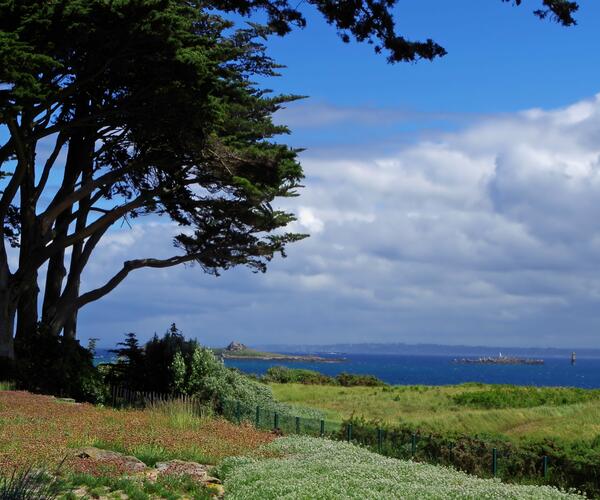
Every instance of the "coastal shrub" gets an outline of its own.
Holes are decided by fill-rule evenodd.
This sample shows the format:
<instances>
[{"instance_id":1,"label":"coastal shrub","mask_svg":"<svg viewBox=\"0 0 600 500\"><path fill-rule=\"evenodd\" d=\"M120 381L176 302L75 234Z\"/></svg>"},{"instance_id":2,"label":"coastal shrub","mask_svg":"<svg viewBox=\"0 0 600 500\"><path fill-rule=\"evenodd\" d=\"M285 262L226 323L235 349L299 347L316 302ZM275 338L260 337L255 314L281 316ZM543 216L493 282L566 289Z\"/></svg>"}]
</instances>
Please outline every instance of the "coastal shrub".
<instances>
[{"instance_id":1,"label":"coastal shrub","mask_svg":"<svg viewBox=\"0 0 600 500\"><path fill-rule=\"evenodd\" d=\"M504 385L497 385L482 390L461 392L453 397L455 403L464 406L487 409L514 408L526 408L540 406L560 406L586 402L600 399L600 390L591 390L575 388L528 387Z\"/></svg>"},{"instance_id":2,"label":"coastal shrub","mask_svg":"<svg viewBox=\"0 0 600 500\"><path fill-rule=\"evenodd\" d=\"M273 366L268 369L263 379L265 382L282 383L297 383L315 385L332 385L337 383L334 378L320 373L316 371L305 369L293 369L282 366Z\"/></svg>"},{"instance_id":3,"label":"coastal shrub","mask_svg":"<svg viewBox=\"0 0 600 500\"><path fill-rule=\"evenodd\" d=\"M334 377L328 376L314 370L302 369L295 369L282 366L275 366L269 368L263 377L263 381L271 383L297 383L309 385L338 385L346 387L359 386L386 386L387 384L373 375L351 374L343 372Z\"/></svg>"},{"instance_id":4,"label":"coastal shrub","mask_svg":"<svg viewBox=\"0 0 600 500\"><path fill-rule=\"evenodd\" d=\"M346 387L360 386L375 387L382 386L386 386L387 384L375 376L373 375L354 374L344 373L344 372L336 376L336 379L339 385Z\"/></svg>"},{"instance_id":5,"label":"coastal shrub","mask_svg":"<svg viewBox=\"0 0 600 500\"><path fill-rule=\"evenodd\" d=\"M227 497L232 500L261 500L285 498L290 500L311 498L328 499L364 499L399 498L456 499L470 498L487 499L555 499L582 498L572 493L566 493L548 486L509 485L493 479L481 479L447 467L397 460L379 455L352 444L302 436L279 438L263 448L263 456L272 458L227 458L218 466L217 473L224 481Z\"/></svg>"}]
</instances>

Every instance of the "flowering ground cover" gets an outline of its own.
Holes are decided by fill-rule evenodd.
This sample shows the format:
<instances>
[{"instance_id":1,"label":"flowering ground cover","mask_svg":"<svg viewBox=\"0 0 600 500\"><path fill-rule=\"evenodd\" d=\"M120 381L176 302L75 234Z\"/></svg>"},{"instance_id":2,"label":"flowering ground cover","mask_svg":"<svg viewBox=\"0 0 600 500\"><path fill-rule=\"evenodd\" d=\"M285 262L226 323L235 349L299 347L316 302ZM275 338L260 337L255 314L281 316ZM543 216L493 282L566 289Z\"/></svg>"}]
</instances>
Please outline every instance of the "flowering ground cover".
<instances>
[{"instance_id":1,"label":"flowering ground cover","mask_svg":"<svg viewBox=\"0 0 600 500\"><path fill-rule=\"evenodd\" d=\"M281 438L265 446L266 451L276 457L239 457L227 458L219 465L218 472L223 480L228 500L257 500L280 499L296 500L317 498L321 500L348 499L404 499L408 498L431 499L511 499L519 500L564 499L583 498L573 493L566 493L547 486L529 486L504 484L498 480L477 478L450 468L397 460L378 455L351 444L303 436Z\"/></svg>"},{"instance_id":2,"label":"flowering ground cover","mask_svg":"<svg viewBox=\"0 0 600 500\"><path fill-rule=\"evenodd\" d=\"M69 455L69 450L86 446L95 446L128 453L151 465L158 461L176 458L212 464L227 456L244 454L272 440L273 436L269 433L258 431L249 425L237 426L220 419L199 419L174 412L170 414L163 411L117 410L90 405L63 402L55 398L16 391L0 391L0 471L39 463L51 469ZM76 458L68 458L63 467L77 467Z\"/></svg>"}]
</instances>

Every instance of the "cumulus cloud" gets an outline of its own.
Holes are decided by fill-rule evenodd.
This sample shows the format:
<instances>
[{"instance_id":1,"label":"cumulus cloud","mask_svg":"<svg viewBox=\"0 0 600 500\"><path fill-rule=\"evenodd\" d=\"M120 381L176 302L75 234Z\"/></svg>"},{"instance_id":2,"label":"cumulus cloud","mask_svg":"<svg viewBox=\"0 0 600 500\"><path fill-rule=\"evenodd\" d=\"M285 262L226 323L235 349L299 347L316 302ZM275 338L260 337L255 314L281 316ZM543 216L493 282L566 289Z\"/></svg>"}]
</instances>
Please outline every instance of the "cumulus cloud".
<instances>
[{"instance_id":1,"label":"cumulus cloud","mask_svg":"<svg viewBox=\"0 0 600 500\"><path fill-rule=\"evenodd\" d=\"M600 96L561 109L539 110L485 117L455 132L442 132L398 147L392 155L362 143L335 156L306 153L302 159L307 176L302 196L284 203L299 215L293 229L313 235L289 249L289 259L275 261L265 276L237 269L215 280L192 268L139 272L109 298L91 306L83 315L90 336L97 335L107 311L114 311L113 331L137 329L142 336L164 328L174 319L187 331L210 344L223 344L234 337L250 343L320 343L342 341L388 341L522 345L595 346L600 323L596 314L600 301ZM164 235L175 228L153 222L110 236L86 279L87 283L101 282L108 268L134 253L168 253L170 240Z\"/></svg>"}]
</instances>

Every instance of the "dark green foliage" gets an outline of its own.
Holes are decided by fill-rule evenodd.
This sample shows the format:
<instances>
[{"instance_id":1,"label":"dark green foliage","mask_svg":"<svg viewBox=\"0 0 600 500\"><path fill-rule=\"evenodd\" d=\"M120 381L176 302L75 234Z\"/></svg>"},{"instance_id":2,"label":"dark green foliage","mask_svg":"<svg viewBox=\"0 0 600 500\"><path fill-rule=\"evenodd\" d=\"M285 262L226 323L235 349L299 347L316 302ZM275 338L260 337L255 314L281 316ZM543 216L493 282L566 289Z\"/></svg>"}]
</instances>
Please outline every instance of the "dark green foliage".
<instances>
[{"instance_id":1,"label":"dark green foliage","mask_svg":"<svg viewBox=\"0 0 600 500\"><path fill-rule=\"evenodd\" d=\"M144 362L142 390L149 390L168 393L172 391L173 385L173 375L171 371L171 366L176 353L180 353L183 357L185 362L189 364L191 361L192 355L198 344L195 340L186 340L182 334L173 323L164 335L160 338L156 335L148 342L144 345Z\"/></svg>"},{"instance_id":2,"label":"dark green foliage","mask_svg":"<svg viewBox=\"0 0 600 500\"><path fill-rule=\"evenodd\" d=\"M108 383L115 386L123 386L132 391L151 392L165 394L194 396L203 406L221 414L227 401L239 401L251 406L261 405L270 408L277 405L269 387L233 369L228 368L214 356L211 350L200 346L196 340L187 340L173 323L161 339L155 335L143 348L139 347L135 334L126 334L126 341L120 344L124 347L115 351L120 357L117 363L106 368L109 373L105 376Z\"/></svg>"},{"instance_id":3,"label":"dark green foliage","mask_svg":"<svg viewBox=\"0 0 600 500\"><path fill-rule=\"evenodd\" d=\"M338 385L346 387L359 386L386 386L387 384L373 375L351 374L343 372L334 377L328 376L316 371L304 369L294 369L283 366L273 366L268 369L266 374L262 378L263 381L277 383L298 383L310 385Z\"/></svg>"},{"instance_id":4,"label":"dark green foliage","mask_svg":"<svg viewBox=\"0 0 600 500\"><path fill-rule=\"evenodd\" d=\"M336 376L336 381L342 386L348 387L357 386L367 386L371 387L380 386L386 386L387 384L375 376L374 375L352 374L344 373L344 372Z\"/></svg>"},{"instance_id":5,"label":"dark green foliage","mask_svg":"<svg viewBox=\"0 0 600 500\"><path fill-rule=\"evenodd\" d=\"M77 340L50 335L41 328L34 334L16 344L18 359L15 369L15 380L19 388L28 390L33 392L74 398L78 401L84 401L102 403L105 399L107 392L106 388L99 373L93 365L93 356L89 351L81 346Z\"/></svg>"},{"instance_id":6,"label":"dark green foliage","mask_svg":"<svg viewBox=\"0 0 600 500\"><path fill-rule=\"evenodd\" d=\"M173 374L171 368L176 354L180 353L188 364L198 344L195 340L186 340L182 334L173 323L161 338L156 334L141 348L135 333L126 333L125 341L118 344L121 348L112 350L118 357L117 362L108 368L109 372L105 380L112 385L120 385L125 386L132 390L143 391L152 391L162 393L169 393L173 391Z\"/></svg>"},{"instance_id":7,"label":"dark green foliage","mask_svg":"<svg viewBox=\"0 0 600 500\"><path fill-rule=\"evenodd\" d=\"M454 402L460 405L472 407L489 409L496 408L524 408L540 406L557 406L575 404L600 399L600 390L592 390L573 388L527 387L504 385L498 385L479 391L470 391L458 394L453 397Z\"/></svg>"},{"instance_id":8,"label":"dark green foliage","mask_svg":"<svg viewBox=\"0 0 600 500\"><path fill-rule=\"evenodd\" d=\"M284 383L296 383L320 385L331 385L336 383L334 378L320 373L316 371L304 369L291 369L284 366L273 366L268 369L266 373L262 378L265 382Z\"/></svg>"},{"instance_id":9,"label":"dark green foliage","mask_svg":"<svg viewBox=\"0 0 600 500\"><path fill-rule=\"evenodd\" d=\"M51 500L56 499L61 489L59 482L44 471L35 471L30 468L23 471L14 471L9 475L4 475L7 471L0 471L0 500Z\"/></svg>"}]
</instances>

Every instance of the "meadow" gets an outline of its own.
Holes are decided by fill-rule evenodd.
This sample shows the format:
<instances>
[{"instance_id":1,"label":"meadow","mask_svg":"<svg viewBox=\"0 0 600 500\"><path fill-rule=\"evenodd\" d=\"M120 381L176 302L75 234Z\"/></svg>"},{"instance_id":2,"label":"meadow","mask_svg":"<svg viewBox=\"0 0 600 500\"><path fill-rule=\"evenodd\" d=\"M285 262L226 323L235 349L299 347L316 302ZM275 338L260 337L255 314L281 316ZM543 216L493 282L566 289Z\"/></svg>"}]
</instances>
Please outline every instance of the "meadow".
<instances>
[{"instance_id":1,"label":"meadow","mask_svg":"<svg viewBox=\"0 0 600 500\"><path fill-rule=\"evenodd\" d=\"M568 442L597 440L600 435L600 391L568 388L546 388L467 384L452 386L398 386L376 387L346 387L322 385L287 384L270 384L277 399L294 405L305 406L322 410L329 420L341 422L352 417L361 417L370 421L409 427L425 432L432 432L449 435L495 435L514 441L552 439Z\"/></svg>"},{"instance_id":2,"label":"meadow","mask_svg":"<svg viewBox=\"0 0 600 500\"><path fill-rule=\"evenodd\" d=\"M259 431L248 425L237 426L222 419L210 418L202 419L190 416L182 412L167 412L156 410L118 410L86 404L64 402L56 398L17 391L0 391L0 470L33 463L42 463L51 467L61 462L74 449L90 446L95 446L135 455L150 466L157 461L178 458L213 464L226 456L242 454L274 439L269 433Z\"/></svg>"}]
</instances>

